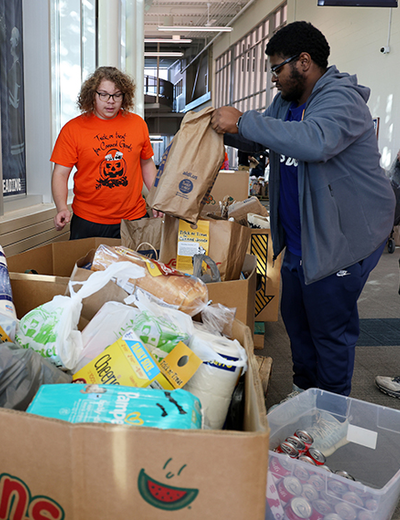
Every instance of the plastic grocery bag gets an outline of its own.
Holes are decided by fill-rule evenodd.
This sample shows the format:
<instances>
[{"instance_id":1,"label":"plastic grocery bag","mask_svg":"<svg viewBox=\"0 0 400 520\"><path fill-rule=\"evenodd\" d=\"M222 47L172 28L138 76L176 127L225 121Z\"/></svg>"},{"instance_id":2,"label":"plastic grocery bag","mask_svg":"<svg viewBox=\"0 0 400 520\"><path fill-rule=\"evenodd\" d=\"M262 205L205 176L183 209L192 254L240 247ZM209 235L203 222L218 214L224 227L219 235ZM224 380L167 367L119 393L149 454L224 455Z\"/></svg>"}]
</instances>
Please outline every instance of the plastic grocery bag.
<instances>
[{"instance_id":1,"label":"plastic grocery bag","mask_svg":"<svg viewBox=\"0 0 400 520\"><path fill-rule=\"evenodd\" d=\"M82 337L83 349L79 357L77 364L72 370L74 374L99 355L103 350L123 336L125 332L133 327L136 317L140 312L138 309L120 302L110 301L103 304L96 314L82 331Z\"/></svg>"},{"instance_id":2,"label":"plastic grocery bag","mask_svg":"<svg viewBox=\"0 0 400 520\"><path fill-rule=\"evenodd\" d=\"M157 360L163 359L181 341L188 345L191 337L194 332L194 326L191 317L185 313L177 309L164 305L160 305L153 301L150 296L141 290L137 290L134 296L127 297L125 301L134 303L140 309L140 313L135 318L132 328L144 344Z\"/></svg>"},{"instance_id":3,"label":"plastic grocery bag","mask_svg":"<svg viewBox=\"0 0 400 520\"><path fill-rule=\"evenodd\" d=\"M83 349L82 334L78 329L78 324L82 308L82 300L92 295L105 286L111 279L121 276L135 279L144 276L144 269L129 262L121 262L110 265L107 269L93 273L85 282L69 282L69 291L71 296L56 295L52 300L32 310L20 320L18 330L15 338L17 343L24 348L31 348L50 360L58 367L70 370L75 367ZM81 285L80 291L75 292L74 286Z\"/></svg>"},{"instance_id":4,"label":"plastic grocery bag","mask_svg":"<svg viewBox=\"0 0 400 520\"><path fill-rule=\"evenodd\" d=\"M50 362L32 350L23 349L13 343L7 342L0 345L0 407L15 409L25 411L41 385L44 384L50 384L71 383L72 377L57 368Z\"/></svg>"}]
</instances>

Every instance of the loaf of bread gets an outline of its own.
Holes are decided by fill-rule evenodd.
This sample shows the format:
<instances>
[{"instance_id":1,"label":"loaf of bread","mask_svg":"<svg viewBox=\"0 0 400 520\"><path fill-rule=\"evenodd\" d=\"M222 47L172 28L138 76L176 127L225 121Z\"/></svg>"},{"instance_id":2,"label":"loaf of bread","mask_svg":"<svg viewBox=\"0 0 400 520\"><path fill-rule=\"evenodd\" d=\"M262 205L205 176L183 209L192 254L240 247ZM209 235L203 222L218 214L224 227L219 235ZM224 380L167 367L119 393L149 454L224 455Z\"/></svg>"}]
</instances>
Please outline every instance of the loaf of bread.
<instances>
[{"instance_id":1,"label":"loaf of bread","mask_svg":"<svg viewBox=\"0 0 400 520\"><path fill-rule=\"evenodd\" d=\"M134 287L138 287L166 303L173 306L191 316L198 314L208 304L208 290L206 284L196 277L190 276L175 270L162 263L150 259L132 250L122 246L114 246L100 245L97 249L94 256L91 269L94 271L104 270L114 262L129 261L144 268L145 270L145 276L137 279L129 279L129 283Z\"/></svg>"}]
</instances>

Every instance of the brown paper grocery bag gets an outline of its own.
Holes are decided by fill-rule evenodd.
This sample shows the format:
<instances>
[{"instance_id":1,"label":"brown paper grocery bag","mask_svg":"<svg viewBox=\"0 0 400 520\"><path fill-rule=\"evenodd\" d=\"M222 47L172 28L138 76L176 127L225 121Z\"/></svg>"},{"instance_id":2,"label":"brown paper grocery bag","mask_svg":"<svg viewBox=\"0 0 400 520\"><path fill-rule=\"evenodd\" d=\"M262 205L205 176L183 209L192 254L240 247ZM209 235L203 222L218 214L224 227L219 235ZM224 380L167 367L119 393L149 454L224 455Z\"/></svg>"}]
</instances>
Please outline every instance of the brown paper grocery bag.
<instances>
[{"instance_id":1,"label":"brown paper grocery bag","mask_svg":"<svg viewBox=\"0 0 400 520\"><path fill-rule=\"evenodd\" d=\"M211 190L223 162L225 153L222 135L215 132L211 127L211 116L214 109L210 106L198 112L189 112L184 116L179 130L164 154L155 181L146 198L148 205L152 208L195 224L205 203L206 197Z\"/></svg>"},{"instance_id":2,"label":"brown paper grocery bag","mask_svg":"<svg viewBox=\"0 0 400 520\"><path fill-rule=\"evenodd\" d=\"M235 280L239 279L251 235L251 229L235 222L223 220L210 219L204 219L209 221L209 228L210 232L208 256L216 263L221 275L221 281ZM172 267L176 265L178 242L179 219L169 216L165 216L161 242L160 257L160 261Z\"/></svg>"},{"instance_id":3,"label":"brown paper grocery bag","mask_svg":"<svg viewBox=\"0 0 400 520\"><path fill-rule=\"evenodd\" d=\"M144 218L142 219L132 221L126 220L121 220L121 245L138 252L150 258L158 260L160 248L163 220L160 218Z\"/></svg>"}]
</instances>

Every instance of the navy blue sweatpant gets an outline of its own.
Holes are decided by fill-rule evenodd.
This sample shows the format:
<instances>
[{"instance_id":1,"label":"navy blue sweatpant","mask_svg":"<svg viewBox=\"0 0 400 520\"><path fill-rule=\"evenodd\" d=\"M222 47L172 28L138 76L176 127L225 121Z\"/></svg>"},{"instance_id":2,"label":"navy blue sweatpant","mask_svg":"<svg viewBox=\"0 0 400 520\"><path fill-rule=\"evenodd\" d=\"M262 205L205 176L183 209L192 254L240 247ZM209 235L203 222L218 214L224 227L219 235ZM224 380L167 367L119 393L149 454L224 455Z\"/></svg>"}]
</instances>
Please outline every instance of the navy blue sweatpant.
<instances>
[{"instance_id":1,"label":"navy blue sweatpant","mask_svg":"<svg viewBox=\"0 0 400 520\"><path fill-rule=\"evenodd\" d=\"M304 390L313 387L348 396L350 392L354 366L355 346L359 336L359 319L357 301L370 273L377 264L385 246L386 241L377 250L364 260L314 283L305 286L301 258L286 250L281 270L282 284L281 314L291 343L294 376L293 383Z\"/></svg>"}]
</instances>

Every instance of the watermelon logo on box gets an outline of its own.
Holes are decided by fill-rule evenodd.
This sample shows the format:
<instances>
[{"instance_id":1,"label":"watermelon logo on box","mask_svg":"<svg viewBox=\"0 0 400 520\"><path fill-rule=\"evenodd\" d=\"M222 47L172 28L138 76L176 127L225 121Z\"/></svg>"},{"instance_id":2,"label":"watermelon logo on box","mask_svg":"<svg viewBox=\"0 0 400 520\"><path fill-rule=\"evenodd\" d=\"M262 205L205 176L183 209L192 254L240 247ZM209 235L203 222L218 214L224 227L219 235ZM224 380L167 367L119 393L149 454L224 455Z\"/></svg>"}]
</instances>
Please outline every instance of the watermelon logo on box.
<instances>
[{"instance_id":1,"label":"watermelon logo on box","mask_svg":"<svg viewBox=\"0 0 400 520\"><path fill-rule=\"evenodd\" d=\"M178 487L159 482L148 475L143 468L139 471L138 482L138 489L142 497L146 502L155 507L164 510L172 511L182 509L189 506L194 501L198 494L198 489ZM165 478L173 478L176 474L168 472ZM185 464L177 473L178 477L186 466ZM164 470L172 459L168 459L163 468Z\"/></svg>"},{"instance_id":2,"label":"watermelon logo on box","mask_svg":"<svg viewBox=\"0 0 400 520\"><path fill-rule=\"evenodd\" d=\"M42 520L45 518L51 520L63 520L65 517L65 512L59 504L48 497L42 496L32 497L29 489L23 481L17 478L7 474L2 474L0 477L0 519L6 519L11 518L14 520Z\"/></svg>"}]
</instances>

